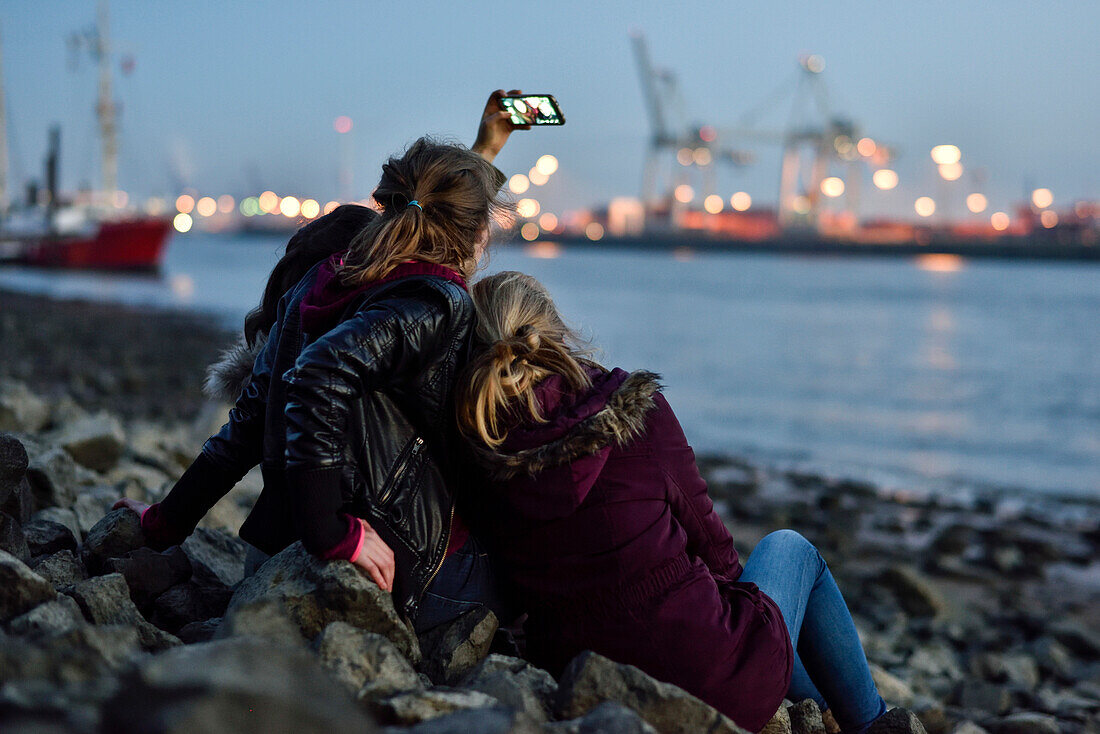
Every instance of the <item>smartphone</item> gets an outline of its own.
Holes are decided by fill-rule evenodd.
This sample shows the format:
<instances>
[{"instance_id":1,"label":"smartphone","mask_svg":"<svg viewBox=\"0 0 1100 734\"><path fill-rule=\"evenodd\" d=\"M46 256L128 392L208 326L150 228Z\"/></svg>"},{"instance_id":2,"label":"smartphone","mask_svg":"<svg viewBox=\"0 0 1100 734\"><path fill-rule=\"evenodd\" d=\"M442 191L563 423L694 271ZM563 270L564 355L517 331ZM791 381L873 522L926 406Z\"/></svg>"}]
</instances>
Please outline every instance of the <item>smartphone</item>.
<instances>
[{"instance_id":1,"label":"smartphone","mask_svg":"<svg viewBox=\"0 0 1100 734\"><path fill-rule=\"evenodd\" d=\"M521 125L564 125L565 119L558 104L552 95L542 95L526 94L521 96L503 96L500 100L503 109L511 113L511 119L514 124Z\"/></svg>"}]
</instances>

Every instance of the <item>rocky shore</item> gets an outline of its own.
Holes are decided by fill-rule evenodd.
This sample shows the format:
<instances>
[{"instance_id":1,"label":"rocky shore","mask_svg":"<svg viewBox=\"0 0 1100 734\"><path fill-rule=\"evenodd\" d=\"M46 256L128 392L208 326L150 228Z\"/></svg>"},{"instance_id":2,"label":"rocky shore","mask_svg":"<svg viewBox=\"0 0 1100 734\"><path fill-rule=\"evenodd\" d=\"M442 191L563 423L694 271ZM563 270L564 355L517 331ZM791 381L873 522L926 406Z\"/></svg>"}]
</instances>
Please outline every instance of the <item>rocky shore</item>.
<instances>
[{"instance_id":1,"label":"rocky shore","mask_svg":"<svg viewBox=\"0 0 1100 734\"><path fill-rule=\"evenodd\" d=\"M206 403L200 393L203 368L232 337L195 317L99 305L64 303L0 293L0 732L304 732L329 730L440 732L736 732L735 724L683 691L593 653L580 655L558 680L520 659L514 637L485 609L417 638L399 618L387 596L346 562L320 563L294 545L243 580L244 546L235 533L261 486L254 471L213 509L187 543L160 554L145 548L135 514L109 508L120 495L153 502L164 494L225 415L227 406ZM764 467L725 457L705 457L700 464L744 558L762 535L781 527L797 528L821 549L850 604L881 692L895 710L876 731L941 733L1100 732L1100 507L1089 502L1009 496L953 499L894 492L855 482ZM780 709L768 732L825 732L820 713L809 700Z\"/></svg>"}]
</instances>

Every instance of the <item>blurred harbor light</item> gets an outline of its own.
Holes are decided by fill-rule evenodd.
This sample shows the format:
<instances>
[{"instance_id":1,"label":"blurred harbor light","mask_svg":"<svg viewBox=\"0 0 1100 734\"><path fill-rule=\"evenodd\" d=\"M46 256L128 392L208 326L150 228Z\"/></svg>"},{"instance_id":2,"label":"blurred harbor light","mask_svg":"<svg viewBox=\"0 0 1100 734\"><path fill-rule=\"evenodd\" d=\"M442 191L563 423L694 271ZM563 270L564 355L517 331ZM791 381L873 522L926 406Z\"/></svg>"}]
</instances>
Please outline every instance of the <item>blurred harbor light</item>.
<instances>
[{"instance_id":1,"label":"blurred harbor light","mask_svg":"<svg viewBox=\"0 0 1100 734\"><path fill-rule=\"evenodd\" d=\"M931 197L923 196L917 199L914 204L914 208L917 214L922 217L929 217L933 215L936 208L935 202Z\"/></svg>"},{"instance_id":2,"label":"blurred harbor light","mask_svg":"<svg viewBox=\"0 0 1100 734\"><path fill-rule=\"evenodd\" d=\"M1051 190L1048 188L1036 188L1031 195L1031 199L1034 206L1040 209L1044 209L1050 207L1053 203L1053 196Z\"/></svg>"}]
</instances>

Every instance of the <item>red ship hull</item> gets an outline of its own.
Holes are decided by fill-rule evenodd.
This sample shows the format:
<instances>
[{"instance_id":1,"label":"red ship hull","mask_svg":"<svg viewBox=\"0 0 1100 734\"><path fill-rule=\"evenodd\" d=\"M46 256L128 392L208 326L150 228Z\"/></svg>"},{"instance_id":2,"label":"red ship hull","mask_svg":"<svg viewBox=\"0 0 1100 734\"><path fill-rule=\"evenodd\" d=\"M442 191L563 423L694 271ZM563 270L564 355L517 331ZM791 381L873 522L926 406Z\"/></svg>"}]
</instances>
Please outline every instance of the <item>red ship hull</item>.
<instances>
[{"instance_id":1,"label":"red ship hull","mask_svg":"<svg viewBox=\"0 0 1100 734\"><path fill-rule=\"evenodd\" d=\"M85 269L122 270L152 270L159 267L171 225L170 219L144 218L129 220L108 221L100 223L94 235L47 236L28 241L19 261L34 266Z\"/></svg>"}]
</instances>

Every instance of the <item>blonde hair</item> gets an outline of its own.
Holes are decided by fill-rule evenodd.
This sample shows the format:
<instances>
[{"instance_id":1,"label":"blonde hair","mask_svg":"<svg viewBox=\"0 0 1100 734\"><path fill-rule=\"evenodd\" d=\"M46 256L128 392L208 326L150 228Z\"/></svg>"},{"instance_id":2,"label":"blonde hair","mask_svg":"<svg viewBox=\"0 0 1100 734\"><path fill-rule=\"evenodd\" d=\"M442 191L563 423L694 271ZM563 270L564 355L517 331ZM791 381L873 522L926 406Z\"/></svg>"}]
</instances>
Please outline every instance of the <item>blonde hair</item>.
<instances>
[{"instance_id":1,"label":"blonde hair","mask_svg":"<svg viewBox=\"0 0 1100 734\"><path fill-rule=\"evenodd\" d=\"M470 439L479 440L490 447L499 446L507 436L506 419L528 416L539 422L546 422L539 410L534 388L542 379L554 374L561 375L568 387L575 391L591 386L591 381L583 365L595 365L577 334L564 323L545 287L531 276L516 271L506 271L483 278L473 285L471 292L477 314L476 352L456 388L456 404L460 429Z\"/></svg>"},{"instance_id":2,"label":"blonde hair","mask_svg":"<svg viewBox=\"0 0 1100 734\"><path fill-rule=\"evenodd\" d=\"M491 218L510 207L499 195L503 175L479 155L459 145L445 144L423 137L413 143L401 157L392 157L383 165L381 179L372 196L382 212L355 236L338 270L340 281L348 285L381 279L400 263L409 260L439 264L454 269L466 278L472 277L477 265L476 245L487 232Z\"/></svg>"}]
</instances>

